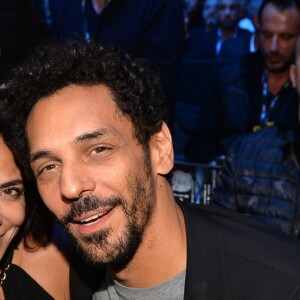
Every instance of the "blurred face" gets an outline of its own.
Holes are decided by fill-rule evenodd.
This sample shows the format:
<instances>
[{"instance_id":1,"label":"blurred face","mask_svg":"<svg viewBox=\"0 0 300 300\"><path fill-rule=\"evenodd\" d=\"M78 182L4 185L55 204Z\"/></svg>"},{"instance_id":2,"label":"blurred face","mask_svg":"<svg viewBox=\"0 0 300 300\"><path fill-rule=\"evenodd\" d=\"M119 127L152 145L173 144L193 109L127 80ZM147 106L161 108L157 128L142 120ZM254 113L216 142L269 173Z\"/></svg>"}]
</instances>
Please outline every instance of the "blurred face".
<instances>
[{"instance_id":1,"label":"blurred face","mask_svg":"<svg viewBox=\"0 0 300 300\"><path fill-rule=\"evenodd\" d=\"M226 29L235 29L237 25L241 15L241 9L238 0L220 0L218 1L217 10L217 17L220 27Z\"/></svg>"},{"instance_id":2,"label":"blurred face","mask_svg":"<svg viewBox=\"0 0 300 300\"><path fill-rule=\"evenodd\" d=\"M7 248L19 229L25 218L25 207L24 188L20 171L15 163L11 152L4 142L2 136L0 136L0 259L3 256Z\"/></svg>"},{"instance_id":3,"label":"blurred face","mask_svg":"<svg viewBox=\"0 0 300 300\"><path fill-rule=\"evenodd\" d=\"M264 9L261 16L260 33L260 43L266 67L269 72L278 73L283 72L288 70L294 58L294 51L295 43L300 31L300 14L296 7L292 7L283 11L279 10L272 4L268 4Z\"/></svg>"},{"instance_id":4,"label":"blurred face","mask_svg":"<svg viewBox=\"0 0 300 300\"><path fill-rule=\"evenodd\" d=\"M79 249L88 260L98 265L107 265L113 268L119 268L125 265L135 253L140 243L145 229L150 220L155 203L154 188L154 182L149 154L137 141L134 135L131 122L118 111L107 88L103 86L84 87L80 86L71 86L61 90L57 93L41 100L35 105L28 118L27 127L28 140L31 156L31 165L36 178L40 194L45 203L75 240Z\"/></svg>"},{"instance_id":5,"label":"blurred face","mask_svg":"<svg viewBox=\"0 0 300 300\"><path fill-rule=\"evenodd\" d=\"M219 0L206 0L204 3L202 13L203 18L205 22L205 24L210 25L215 25L217 21L216 16L216 11L217 1Z\"/></svg>"}]
</instances>

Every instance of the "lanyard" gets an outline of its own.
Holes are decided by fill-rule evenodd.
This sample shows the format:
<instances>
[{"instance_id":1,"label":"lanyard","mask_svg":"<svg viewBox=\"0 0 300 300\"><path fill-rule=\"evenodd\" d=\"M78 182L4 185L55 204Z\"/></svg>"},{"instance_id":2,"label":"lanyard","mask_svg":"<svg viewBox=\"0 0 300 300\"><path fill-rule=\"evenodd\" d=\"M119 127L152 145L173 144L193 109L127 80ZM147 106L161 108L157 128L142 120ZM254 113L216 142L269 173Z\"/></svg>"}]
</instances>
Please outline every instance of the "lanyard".
<instances>
[{"instance_id":1,"label":"lanyard","mask_svg":"<svg viewBox=\"0 0 300 300\"><path fill-rule=\"evenodd\" d=\"M263 74L262 83L262 104L260 118L260 123L261 125L265 125L268 123L271 112L275 106L278 101L279 97L283 90L284 90L289 87L290 83L288 80L278 94L271 99L271 101L269 101L268 79L268 75L266 69Z\"/></svg>"}]
</instances>

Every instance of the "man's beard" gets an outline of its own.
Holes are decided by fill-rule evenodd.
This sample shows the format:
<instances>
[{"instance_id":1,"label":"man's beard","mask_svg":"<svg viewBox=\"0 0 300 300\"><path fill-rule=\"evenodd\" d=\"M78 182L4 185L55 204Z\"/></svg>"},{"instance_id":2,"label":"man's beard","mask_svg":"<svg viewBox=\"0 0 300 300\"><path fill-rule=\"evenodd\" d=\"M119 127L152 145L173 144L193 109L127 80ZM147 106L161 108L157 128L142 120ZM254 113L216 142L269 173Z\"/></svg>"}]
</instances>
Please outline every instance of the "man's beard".
<instances>
[{"instance_id":1,"label":"man's beard","mask_svg":"<svg viewBox=\"0 0 300 300\"><path fill-rule=\"evenodd\" d=\"M225 29L226 30L230 30L234 31L238 29L237 28L238 22L230 19L228 20L227 21L226 19L221 22L219 22L219 26Z\"/></svg>"},{"instance_id":2,"label":"man's beard","mask_svg":"<svg viewBox=\"0 0 300 300\"><path fill-rule=\"evenodd\" d=\"M290 67L294 60L294 55L288 59L284 57L281 53L275 52L269 52L263 54L264 56L265 64L267 69L270 73L274 73L279 74L288 71ZM268 64L268 58L272 56L277 56L280 60L282 63L277 66L273 66Z\"/></svg>"},{"instance_id":3,"label":"man's beard","mask_svg":"<svg viewBox=\"0 0 300 300\"><path fill-rule=\"evenodd\" d=\"M133 257L142 241L144 231L150 221L155 204L153 184L153 180L151 176L151 170L150 163L146 162L142 167L146 168L145 177L139 178L129 175L127 179L127 187L130 192L131 189L131 205L127 201L117 196L112 196L108 198L103 198L95 196L87 196L71 203L71 207L69 213L64 216L60 221L63 226L69 233L75 242L78 252L87 262L99 267L108 267L115 270L124 268ZM125 220L125 227L119 236L115 236L112 228L106 228L86 236L75 236L70 229L70 222L76 217L84 213L104 207L103 208L111 207L115 208L120 207L123 213Z\"/></svg>"}]
</instances>

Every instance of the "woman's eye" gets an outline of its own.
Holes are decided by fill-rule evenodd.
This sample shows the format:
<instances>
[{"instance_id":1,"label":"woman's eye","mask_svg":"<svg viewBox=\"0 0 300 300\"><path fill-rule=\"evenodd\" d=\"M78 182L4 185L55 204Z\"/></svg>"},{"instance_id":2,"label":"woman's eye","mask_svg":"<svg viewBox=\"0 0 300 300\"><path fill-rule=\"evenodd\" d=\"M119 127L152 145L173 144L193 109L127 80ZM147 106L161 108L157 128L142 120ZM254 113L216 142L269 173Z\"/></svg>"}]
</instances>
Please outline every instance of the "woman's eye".
<instances>
[{"instance_id":1,"label":"woman's eye","mask_svg":"<svg viewBox=\"0 0 300 300\"><path fill-rule=\"evenodd\" d=\"M23 188L9 187L11 188L7 188L3 190L2 190L1 194L0 192L1 197L5 198L12 197L16 198L22 195L24 195L24 190Z\"/></svg>"}]
</instances>

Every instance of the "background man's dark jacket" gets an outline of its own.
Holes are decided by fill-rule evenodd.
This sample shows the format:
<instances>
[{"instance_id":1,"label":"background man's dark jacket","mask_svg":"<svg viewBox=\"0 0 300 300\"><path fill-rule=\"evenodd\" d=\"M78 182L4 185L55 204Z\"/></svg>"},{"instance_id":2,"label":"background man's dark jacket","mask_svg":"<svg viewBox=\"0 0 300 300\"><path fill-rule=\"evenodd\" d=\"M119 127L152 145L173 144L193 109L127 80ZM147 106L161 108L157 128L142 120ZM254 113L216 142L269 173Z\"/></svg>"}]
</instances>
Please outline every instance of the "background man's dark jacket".
<instances>
[{"instance_id":1,"label":"background man's dark jacket","mask_svg":"<svg viewBox=\"0 0 300 300\"><path fill-rule=\"evenodd\" d=\"M277 127L272 126L263 129L257 132L251 133L238 138L230 149L217 181L217 187L215 192L216 198L213 203L218 206L245 214L270 224L289 234L294 233L294 229L298 215L300 195L300 169L295 155L294 140L294 135L292 131L282 130Z\"/></svg>"}]
</instances>

